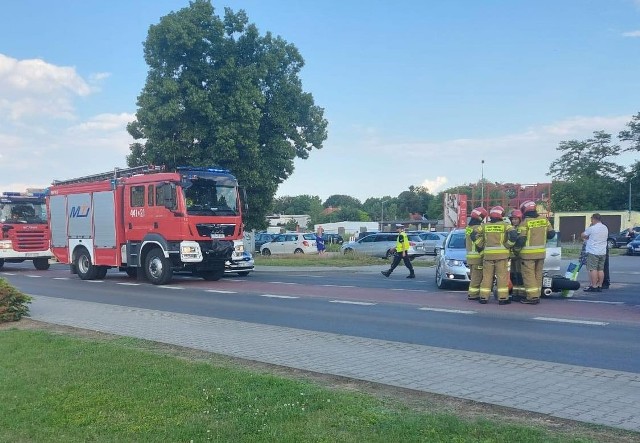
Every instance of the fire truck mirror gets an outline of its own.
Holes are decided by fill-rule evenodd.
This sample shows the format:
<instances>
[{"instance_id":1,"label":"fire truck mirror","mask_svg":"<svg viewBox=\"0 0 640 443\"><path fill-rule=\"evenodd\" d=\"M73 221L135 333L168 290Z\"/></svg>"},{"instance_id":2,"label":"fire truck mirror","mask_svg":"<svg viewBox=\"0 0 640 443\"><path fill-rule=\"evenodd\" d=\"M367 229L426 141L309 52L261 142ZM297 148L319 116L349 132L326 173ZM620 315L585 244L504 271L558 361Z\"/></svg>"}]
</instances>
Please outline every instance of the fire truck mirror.
<instances>
[{"instance_id":1,"label":"fire truck mirror","mask_svg":"<svg viewBox=\"0 0 640 443\"><path fill-rule=\"evenodd\" d=\"M240 195L242 203L243 214L246 216L248 213L248 207L246 190L244 187L240 187Z\"/></svg>"},{"instance_id":2,"label":"fire truck mirror","mask_svg":"<svg viewBox=\"0 0 640 443\"><path fill-rule=\"evenodd\" d=\"M161 193L163 201L163 206L172 211L177 209L176 189L176 185L173 183L166 183L161 186Z\"/></svg>"}]
</instances>

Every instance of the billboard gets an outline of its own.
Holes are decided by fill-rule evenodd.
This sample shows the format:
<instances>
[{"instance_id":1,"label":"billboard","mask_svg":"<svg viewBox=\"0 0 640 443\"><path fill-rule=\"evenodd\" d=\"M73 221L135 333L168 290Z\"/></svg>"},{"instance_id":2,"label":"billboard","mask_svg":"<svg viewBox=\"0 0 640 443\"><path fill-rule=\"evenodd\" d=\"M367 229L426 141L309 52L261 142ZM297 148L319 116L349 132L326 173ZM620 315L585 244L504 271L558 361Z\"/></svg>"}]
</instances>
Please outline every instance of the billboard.
<instances>
[{"instance_id":1,"label":"billboard","mask_svg":"<svg viewBox=\"0 0 640 443\"><path fill-rule=\"evenodd\" d=\"M444 193L444 229L463 228L467 226L467 195L463 194L452 194Z\"/></svg>"}]
</instances>

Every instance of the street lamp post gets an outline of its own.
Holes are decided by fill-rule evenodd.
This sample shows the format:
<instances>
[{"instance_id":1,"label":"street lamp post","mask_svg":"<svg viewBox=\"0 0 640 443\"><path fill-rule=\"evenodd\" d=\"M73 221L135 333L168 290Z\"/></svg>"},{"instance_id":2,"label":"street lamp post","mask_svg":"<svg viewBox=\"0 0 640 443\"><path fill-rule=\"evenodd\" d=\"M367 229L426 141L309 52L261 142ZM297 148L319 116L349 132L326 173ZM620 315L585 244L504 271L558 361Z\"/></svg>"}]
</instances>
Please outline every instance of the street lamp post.
<instances>
[{"instance_id":1,"label":"street lamp post","mask_svg":"<svg viewBox=\"0 0 640 443\"><path fill-rule=\"evenodd\" d=\"M384 200L382 201L381 202L381 230L383 230L384 218L384 204L390 200Z\"/></svg>"},{"instance_id":2,"label":"street lamp post","mask_svg":"<svg viewBox=\"0 0 640 443\"><path fill-rule=\"evenodd\" d=\"M484 162L486 161L482 160L481 161L481 202L480 206L483 207L484 207Z\"/></svg>"}]
</instances>

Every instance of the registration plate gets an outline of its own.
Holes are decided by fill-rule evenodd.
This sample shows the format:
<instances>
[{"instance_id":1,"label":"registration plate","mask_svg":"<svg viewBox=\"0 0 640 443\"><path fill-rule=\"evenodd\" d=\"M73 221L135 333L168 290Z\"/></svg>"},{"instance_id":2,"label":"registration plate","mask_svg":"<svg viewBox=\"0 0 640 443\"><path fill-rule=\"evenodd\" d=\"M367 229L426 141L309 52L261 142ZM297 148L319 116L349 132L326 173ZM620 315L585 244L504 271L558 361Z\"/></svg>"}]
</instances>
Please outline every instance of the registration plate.
<instances>
[{"instance_id":1,"label":"registration plate","mask_svg":"<svg viewBox=\"0 0 640 443\"><path fill-rule=\"evenodd\" d=\"M249 266L249 263L247 262L240 262L236 264L237 266L241 267L245 267Z\"/></svg>"},{"instance_id":2,"label":"registration plate","mask_svg":"<svg viewBox=\"0 0 640 443\"><path fill-rule=\"evenodd\" d=\"M545 287L550 288L552 285L552 278L550 277L543 277L543 287Z\"/></svg>"},{"instance_id":3,"label":"registration plate","mask_svg":"<svg viewBox=\"0 0 640 443\"><path fill-rule=\"evenodd\" d=\"M223 234L211 233L210 236L212 238L223 238L226 236Z\"/></svg>"},{"instance_id":4,"label":"registration plate","mask_svg":"<svg viewBox=\"0 0 640 443\"><path fill-rule=\"evenodd\" d=\"M29 258L33 258L38 257L38 254L36 253L25 253L25 257Z\"/></svg>"}]
</instances>

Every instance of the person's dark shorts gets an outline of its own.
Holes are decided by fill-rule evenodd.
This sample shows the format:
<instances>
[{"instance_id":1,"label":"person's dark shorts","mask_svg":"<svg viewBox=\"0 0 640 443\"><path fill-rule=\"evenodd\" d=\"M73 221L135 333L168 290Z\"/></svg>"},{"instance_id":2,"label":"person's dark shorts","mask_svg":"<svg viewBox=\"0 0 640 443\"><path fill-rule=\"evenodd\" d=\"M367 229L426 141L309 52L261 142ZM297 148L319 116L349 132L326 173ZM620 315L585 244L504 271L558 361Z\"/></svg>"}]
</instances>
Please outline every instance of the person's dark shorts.
<instances>
[{"instance_id":1,"label":"person's dark shorts","mask_svg":"<svg viewBox=\"0 0 640 443\"><path fill-rule=\"evenodd\" d=\"M588 253L586 263L587 269L590 271L594 270L603 271L606 257L606 255L597 255Z\"/></svg>"}]
</instances>

